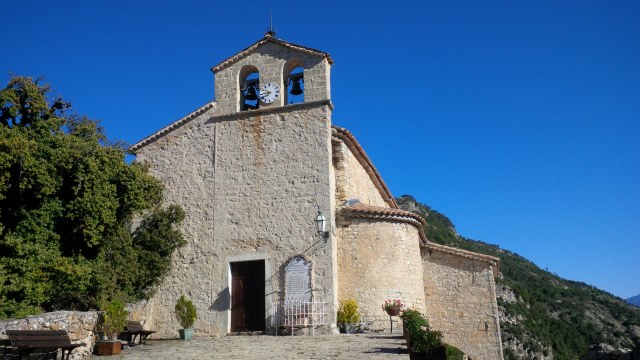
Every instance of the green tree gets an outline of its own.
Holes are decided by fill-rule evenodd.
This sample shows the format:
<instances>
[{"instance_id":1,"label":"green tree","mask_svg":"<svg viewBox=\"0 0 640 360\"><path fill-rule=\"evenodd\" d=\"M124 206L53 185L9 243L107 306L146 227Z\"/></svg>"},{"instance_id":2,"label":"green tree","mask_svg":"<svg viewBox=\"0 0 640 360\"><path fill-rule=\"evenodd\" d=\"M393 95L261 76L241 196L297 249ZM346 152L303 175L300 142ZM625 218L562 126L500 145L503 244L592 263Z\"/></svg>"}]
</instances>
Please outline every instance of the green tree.
<instances>
[{"instance_id":1,"label":"green tree","mask_svg":"<svg viewBox=\"0 0 640 360\"><path fill-rule=\"evenodd\" d=\"M71 105L60 98L49 100L50 87L26 77L13 77L0 92L0 318L15 317L57 309L81 309L98 308L100 303L116 298L129 301L147 297L152 294L153 288L170 267L170 254L185 241L175 227L185 216L178 206L161 207L163 187L160 182L149 175L145 166L137 163L129 164L125 161L126 149L123 144L109 141L97 121L71 113ZM139 219L139 226L131 233L130 228L134 219Z\"/></svg>"}]
</instances>

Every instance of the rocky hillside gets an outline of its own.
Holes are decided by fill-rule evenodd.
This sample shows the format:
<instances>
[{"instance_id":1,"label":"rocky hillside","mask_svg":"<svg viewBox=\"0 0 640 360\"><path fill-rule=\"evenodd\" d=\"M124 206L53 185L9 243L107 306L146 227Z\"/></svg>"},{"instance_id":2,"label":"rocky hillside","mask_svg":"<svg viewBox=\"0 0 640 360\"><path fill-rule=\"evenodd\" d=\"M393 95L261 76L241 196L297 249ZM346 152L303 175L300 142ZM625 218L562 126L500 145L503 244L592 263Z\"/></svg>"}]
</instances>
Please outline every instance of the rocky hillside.
<instances>
[{"instance_id":1,"label":"rocky hillside","mask_svg":"<svg viewBox=\"0 0 640 360\"><path fill-rule=\"evenodd\" d=\"M635 305L639 307L640 307L640 294L635 296L634 296L628 299L627 300L628 303Z\"/></svg>"},{"instance_id":2,"label":"rocky hillside","mask_svg":"<svg viewBox=\"0 0 640 360\"><path fill-rule=\"evenodd\" d=\"M413 197L406 195L397 199L398 203L403 209L417 213L424 217L427 222L425 229L428 239L434 242L494 256L501 258L501 275L497 278L498 302L501 313L501 325L505 359L539 359L572 360L578 358L585 353L591 344L605 343L617 348L632 348L640 342L640 309L630 305L621 299L587 284L563 279L556 275L543 270L531 262L515 253L502 249L498 246L466 238L457 234L454 224L444 215L424 204L418 203Z\"/></svg>"}]
</instances>

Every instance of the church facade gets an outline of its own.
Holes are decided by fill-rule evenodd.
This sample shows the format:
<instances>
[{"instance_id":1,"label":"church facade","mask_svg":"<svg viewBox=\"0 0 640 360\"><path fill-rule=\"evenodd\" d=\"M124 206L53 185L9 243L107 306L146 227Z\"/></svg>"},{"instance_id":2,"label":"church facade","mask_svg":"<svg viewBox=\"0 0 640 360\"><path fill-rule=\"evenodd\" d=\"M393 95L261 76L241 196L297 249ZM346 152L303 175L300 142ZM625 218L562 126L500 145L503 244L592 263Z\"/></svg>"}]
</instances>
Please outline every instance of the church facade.
<instances>
[{"instance_id":1,"label":"church facade","mask_svg":"<svg viewBox=\"0 0 640 360\"><path fill-rule=\"evenodd\" d=\"M195 334L216 336L238 331L274 332L280 329L311 329L315 333L337 333L336 313L341 301L355 298L366 331L389 331L389 316L380 308L385 299L398 299L428 315L432 329L443 331L445 341L459 347L474 359L502 359L502 353L494 277L499 273L499 259L433 243L424 235L424 220L418 215L400 209L372 162L350 131L331 124L330 70L333 60L328 53L276 39L272 33L213 67L216 99L131 146L138 160L150 164L150 172L165 184L165 201L181 205L187 214L181 229L188 244L174 253L172 269L152 299L140 305L136 313L150 327L159 330L160 336L174 337L179 326L172 312L176 301L183 294L192 299L198 310Z\"/></svg>"}]
</instances>

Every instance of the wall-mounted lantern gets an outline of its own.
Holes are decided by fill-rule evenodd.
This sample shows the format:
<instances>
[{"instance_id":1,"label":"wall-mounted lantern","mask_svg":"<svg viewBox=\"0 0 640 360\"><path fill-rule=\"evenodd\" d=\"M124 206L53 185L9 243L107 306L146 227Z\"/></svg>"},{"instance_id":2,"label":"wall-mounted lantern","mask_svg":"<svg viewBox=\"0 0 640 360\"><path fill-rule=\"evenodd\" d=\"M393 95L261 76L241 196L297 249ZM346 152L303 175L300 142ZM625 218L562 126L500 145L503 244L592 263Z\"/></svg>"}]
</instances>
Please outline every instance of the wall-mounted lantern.
<instances>
[{"instance_id":1,"label":"wall-mounted lantern","mask_svg":"<svg viewBox=\"0 0 640 360\"><path fill-rule=\"evenodd\" d=\"M318 234L322 236L326 239L329 237L329 232L327 229L327 220L323 215L321 211L318 211L318 214L315 220Z\"/></svg>"}]
</instances>

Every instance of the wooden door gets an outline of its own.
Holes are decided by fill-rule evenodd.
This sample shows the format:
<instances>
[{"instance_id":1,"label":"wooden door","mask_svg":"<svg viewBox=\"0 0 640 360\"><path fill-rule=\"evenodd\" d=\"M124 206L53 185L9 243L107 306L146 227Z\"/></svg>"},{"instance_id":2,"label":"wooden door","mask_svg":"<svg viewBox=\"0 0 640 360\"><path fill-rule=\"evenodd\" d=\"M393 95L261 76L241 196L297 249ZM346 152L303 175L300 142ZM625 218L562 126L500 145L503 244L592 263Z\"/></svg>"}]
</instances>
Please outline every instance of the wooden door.
<instances>
[{"instance_id":1,"label":"wooden door","mask_svg":"<svg viewBox=\"0 0 640 360\"><path fill-rule=\"evenodd\" d=\"M231 286L231 332L254 331L260 331L264 330L265 318L265 283L264 260L251 261L231 263L231 273L232 277Z\"/></svg>"},{"instance_id":2,"label":"wooden door","mask_svg":"<svg viewBox=\"0 0 640 360\"><path fill-rule=\"evenodd\" d=\"M243 331L245 328L245 320L246 318L244 301L245 289L245 281L244 276L233 271L233 266L232 269L232 286L231 309L231 332Z\"/></svg>"}]
</instances>

